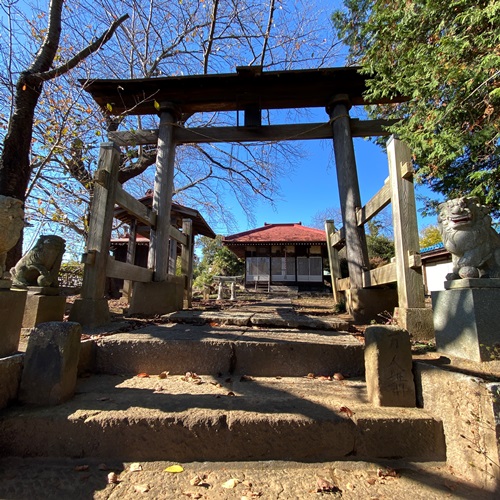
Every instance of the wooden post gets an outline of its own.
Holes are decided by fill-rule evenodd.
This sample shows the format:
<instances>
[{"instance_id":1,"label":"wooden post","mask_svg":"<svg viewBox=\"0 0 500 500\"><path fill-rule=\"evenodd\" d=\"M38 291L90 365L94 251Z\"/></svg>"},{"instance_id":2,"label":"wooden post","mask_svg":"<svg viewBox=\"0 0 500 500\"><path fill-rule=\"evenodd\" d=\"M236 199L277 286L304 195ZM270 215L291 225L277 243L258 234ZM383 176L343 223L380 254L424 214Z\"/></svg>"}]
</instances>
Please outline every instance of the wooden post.
<instances>
[{"instance_id":1,"label":"wooden post","mask_svg":"<svg viewBox=\"0 0 500 500\"><path fill-rule=\"evenodd\" d=\"M332 236L335 232L334 220L325 220L325 227L327 246L329 261L331 277L333 298L336 303L339 303L341 298L340 296L340 292L337 287L337 278L341 278L340 263L338 254L338 250L332 246Z\"/></svg>"},{"instance_id":2,"label":"wooden post","mask_svg":"<svg viewBox=\"0 0 500 500\"><path fill-rule=\"evenodd\" d=\"M176 114L173 105L169 103L163 103L161 107L160 122L158 136L158 143L152 209L157 212L156 227L151 229L150 245L148 257L148 268L154 269L154 281L165 281L168 275L169 263L169 233L171 221L170 219L172 200L175 159L174 127Z\"/></svg>"},{"instance_id":3,"label":"wooden post","mask_svg":"<svg viewBox=\"0 0 500 500\"><path fill-rule=\"evenodd\" d=\"M106 268L108 260L115 202L115 197L120 158L120 149L110 142L101 144L97 171L95 175L94 193L90 213L89 233L87 239L84 273L80 299L74 302L70 315L70 320L78 322L85 326L93 327L109 322L109 308L105 297L106 275Z\"/></svg>"},{"instance_id":4,"label":"wooden post","mask_svg":"<svg viewBox=\"0 0 500 500\"><path fill-rule=\"evenodd\" d=\"M183 219L182 232L187 236L187 245L182 245L181 258L181 272L185 277L184 299L185 307L190 308L192 304L192 285L193 263L193 253L194 247L193 242L192 219Z\"/></svg>"},{"instance_id":5,"label":"wooden post","mask_svg":"<svg viewBox=\"0 0 500 500\"><path fill-rule=\"evenodd\" d=\"M392 136L387 143L387 149L390 179L395 248L399 307L410 308L424 307L424 291L421 267L410 267L411 256L419 255L419 241L415 197L414 192L412 162L410 150L404 143Z\"/></svg>"},{"instance_id":6,"label":"wooden post","mask_svg":"<svg viewBox=\"0 0 500 500\"><path fill-rule=\"evenodd\" d=\"M401 141L392 136L387 143L387 149L389 168L393 219L397 282L399 307L395 309L395 316L400 326L409 331L413 338L422 340L433 338L434 332L432 313L431 308L425 308L424 288L420 258L419 240L413 180L413 174L411 154L409 148Z\"/></svg>"},{"instance_id":7,"label":"wooden post","mask_svg":"<svg viewBox=\"0 0 500 500\"><path fill-rule=\"evenodd\" d=\"M129 239L127 249L126 262L130 264L135 264L136 247L137 223L136 219L132 219L130 223L129 235ZM130 280L124 280L122 294L123 297L130 301L131 296L132 292L133 284Z\"/></svg>"},{"instance_id":8,"label":"wooden post","mask_svg":"<svg viewBox=\"0 0 500 500\"><path fill-rule=\"evenodd\" d=\"M368 256L364 226L357 226L356 210L362 207L361 201L350 123L349 111L350 105L348 95L336 95L327 109L332 123L334 148L336 166L342 215L345 231L347 256L351 288L363 288L363 272L368 269Z\"/></svg>"}]
</instances>

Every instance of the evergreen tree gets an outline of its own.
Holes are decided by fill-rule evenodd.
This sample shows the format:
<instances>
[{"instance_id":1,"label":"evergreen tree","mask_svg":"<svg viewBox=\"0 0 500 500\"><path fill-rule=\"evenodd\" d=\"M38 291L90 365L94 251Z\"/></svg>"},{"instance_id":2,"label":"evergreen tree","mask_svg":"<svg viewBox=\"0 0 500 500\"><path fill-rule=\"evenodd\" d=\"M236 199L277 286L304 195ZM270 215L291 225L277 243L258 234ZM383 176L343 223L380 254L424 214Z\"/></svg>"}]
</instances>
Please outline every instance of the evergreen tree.
<instances>
[{"instance_id":1,"label":"evergreen tree","mask_svg":"<svg viewBox=\"0 0 500 500\"><path fill-rule=\"evenodd\" d=\"M334 28L349 48L348 61L363 66L363 72L370 76L367 93L373 98L383 98L400 94L410 99L405 103L369 109L370 116L396 119L400 121L390 130L408 143L414 154L419 177L435 191L449 197L467 194L476 195L499 212L500 196L500 2L495 0L410 0L403 2L396 0L343 0L344 8L333 13Z\"/></svg>"}]
</instances>

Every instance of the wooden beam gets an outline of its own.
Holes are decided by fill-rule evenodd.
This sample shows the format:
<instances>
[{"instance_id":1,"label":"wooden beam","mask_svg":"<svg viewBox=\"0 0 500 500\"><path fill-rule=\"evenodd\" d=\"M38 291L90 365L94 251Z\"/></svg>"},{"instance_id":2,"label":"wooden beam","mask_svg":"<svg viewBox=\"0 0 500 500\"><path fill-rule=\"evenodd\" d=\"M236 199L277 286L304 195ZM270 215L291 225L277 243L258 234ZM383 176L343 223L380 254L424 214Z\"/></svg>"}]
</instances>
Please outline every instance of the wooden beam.
<instances>
[{"instance_id":1,"label":"wooden beam","mask_svg":"<svg viewBox=\"0 0 500 500\"><path fill-rule=\"evenodd\" d=\"M116 204L117 204L128 213L134 217L143 224L154 227L156 223L156 214L150 209L127 192L123 188L119 183L116 187Z\"/></svg>"},{"instance_id":2,"label":"wooden beam","mask_svg":"<svg viewBox=\"0 0 500 500\"><path fill-rule=\"evenodd\" d=\"M221 127L206 127L186 128L179 126L174 129L174 139L177 144L190 143L235 142L255 142L260 141L269 142L289 140L333 139L333 133L330 123L307 123L305 124L285 124L256 127L235 127L231 126ZM114 132L108 132L108 138L120 146L132 146L156 144L158 139L158 129L154 130L145 130ZM396 121L390 120L368 120L350 119L352 137L386 136L390 134L383 129L391 125Z\"/></svg>"},{"instance_id":3,"label":"wooden beam","mask_svg":"<svg viewBox=\"0 0 500 500\"><path fill-rule=\"evenodd\" d=\"M384 185L364 207L357 209L356 214L357 222L358 226L363 225L374 217L388 205L391 201L391 193L390 186L388 180Z\"/></svg>"},{"instance_id":4,"label":"wooden beam","mask_svg":"<svg viewBox=\"0 0 500 500\"><path fill-rule=\"evenodd\" d=\"M169 235L170 237L183 245L187 245L188 243L188 239L186 234L184 234L175 227L174 226L170 226Z\"/></svg>"},{"instance_id":5,"label":"wooden beam","mask_svg":"<svg viewBox=\"0 0 500 500\"><path fill-rule=\"evenodd\" d=\"M337 249L338 250L339 250L345 246L345 231L344 226L337 231L337 232L330 236L330 243L332 247Z\"/></svg>"},{"instance_id":6,"label":"wooden beam","mask_svg":"<svg viewBox=\"0 0 500 500\"><path fill-rule=\"evenodd\" d=\"M138 282L148 282L152 281L153 275L153 271L149 269L139 266L115 260L113 256L108 256L107 267L107 271L106 273L107 277L121 279Z\"/></svg>"},{"instance_id":7,"label":"wooden beam","mask_svg":"<svg viewBox=\"0 0 500 500\"><path fill-rule=\"evenodd\" d=\"M392 283L396 282L397 274L396 263L390 263L380 267L363 273L363 287L365 288Z\"/></svg>"}]
</instances>

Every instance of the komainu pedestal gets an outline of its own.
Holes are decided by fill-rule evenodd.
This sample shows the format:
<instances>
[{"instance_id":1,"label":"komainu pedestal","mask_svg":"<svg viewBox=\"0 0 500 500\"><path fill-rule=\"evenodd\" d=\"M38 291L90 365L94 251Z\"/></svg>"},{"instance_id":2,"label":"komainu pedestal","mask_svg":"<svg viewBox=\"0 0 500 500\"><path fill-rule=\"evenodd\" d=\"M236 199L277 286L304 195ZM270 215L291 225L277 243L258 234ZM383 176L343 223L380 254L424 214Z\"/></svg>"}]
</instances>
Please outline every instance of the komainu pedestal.
<instances>
[{"instance_id":1,"label":"komainu pedestal","mask_svg":"<svg viewBox=\"0 0 500 500\"><path fill-rule=\"evenodd\" d=\"M27 295L25 291L13 291L7 288L0 288L0 316L2 319L0 329L0 358L12 355L17 352L20 338L22 323L26 300ZM0 280L1 283L8 280ZM8 281L8 286L10 286L10 281Z\"/></svg>"},{"instance_id":2,"label":"komainu pedestal","mask_svg":"<svg viewBox=\"0 0 500 500\"><path fill-rule=\"evenodd\" d=\"M42 287L28 287L28 291L22 325L23 328L32 328L41 323L53 321L62 321L64 316L66 301L66 297L59 294L58 288Z\"/></svg>"},{"instance_id":3,"label":"komainu pedestal","mask_svg":"<svg viewBox=\"0 0 500 500\"><path fill-rule=\"evenodd\" d=\"M488 361L500 358L500 279L484 279L483 278L454 280L445 282L446 290L432 292L433 315L437 350L442 353L474 361Z\"/></svg>"}]
</instances>

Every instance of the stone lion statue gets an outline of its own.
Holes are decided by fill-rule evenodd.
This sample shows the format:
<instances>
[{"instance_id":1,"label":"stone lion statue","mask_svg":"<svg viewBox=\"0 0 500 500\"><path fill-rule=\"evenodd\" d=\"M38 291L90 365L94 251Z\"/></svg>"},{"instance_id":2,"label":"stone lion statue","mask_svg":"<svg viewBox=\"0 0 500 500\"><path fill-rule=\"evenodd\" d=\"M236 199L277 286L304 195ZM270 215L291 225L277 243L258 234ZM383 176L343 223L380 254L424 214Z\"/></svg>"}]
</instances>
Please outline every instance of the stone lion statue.
<instances>
[{"instance_id":1,"label":"stone lion statue","mask_svg":"<svg viewBox=\"0 0 500 500\"><path fill-rule=\"evenodd\" d=\"M42 235L31 250L19 260L15 267L11 269L12 283L15 286L25 288L28 286L53 287L59 287L58 276L65 248L65 240L59 236L53 235Z\"/></svg>"},{"instance_id":2,"label":"stone lion statue","mask_svg":"<svg viewBox=\"0 0 500 500\"><path fill-rule=\"evenodd\" d=\"M0 195L0 279L2 279L5 271L5 264L7 253L10 249L14 247L19 239L22 230L24 226L24 212L22 206L22 201L11 197Z\"/></svg>"},{"instance_id":3,"label":"stone lion statue","mask_svg":"<svg viewBox=\"0 0 500 500\"><path fill-rule=\"evenodd\" d=\"M445 277L448 280L463 278L500 278L500 237L491 226L491 219L488 208L480 203L477 197L461 197L439 204L438 225L445 248L452 254L453 271Z\"/></svg>"}]
</instances>

